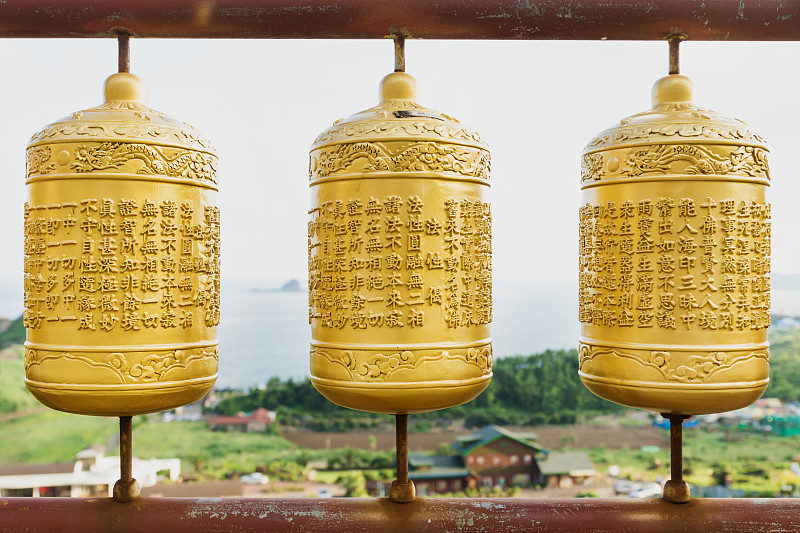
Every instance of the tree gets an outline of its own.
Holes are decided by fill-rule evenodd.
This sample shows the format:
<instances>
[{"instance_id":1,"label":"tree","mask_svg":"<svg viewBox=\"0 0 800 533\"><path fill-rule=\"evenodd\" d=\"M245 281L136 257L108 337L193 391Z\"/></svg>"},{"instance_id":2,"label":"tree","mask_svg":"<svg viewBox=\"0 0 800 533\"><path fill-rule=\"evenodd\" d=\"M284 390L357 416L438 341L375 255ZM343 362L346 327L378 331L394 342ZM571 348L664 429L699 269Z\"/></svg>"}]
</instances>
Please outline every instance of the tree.
<instances>
[{"instance_id":1,"label":"tree","mask_svg":"<svg viewBox=\"0 0 800 533\"><path fill-rule=\"evenodd\" d=\"M351 471L340 475L337 480L337 483L343 487L346 492L345 496L350 497L360 497L367 496L366 484L366 480L363 473Z\"/></svg>"}]
</instances>

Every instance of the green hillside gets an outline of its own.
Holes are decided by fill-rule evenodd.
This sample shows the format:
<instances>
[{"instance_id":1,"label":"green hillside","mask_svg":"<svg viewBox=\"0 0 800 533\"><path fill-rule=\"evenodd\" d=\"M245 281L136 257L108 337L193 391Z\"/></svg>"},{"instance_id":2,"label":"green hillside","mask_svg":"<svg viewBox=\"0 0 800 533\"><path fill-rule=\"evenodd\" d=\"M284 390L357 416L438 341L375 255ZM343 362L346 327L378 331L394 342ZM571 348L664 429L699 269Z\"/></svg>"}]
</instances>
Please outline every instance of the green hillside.
<instances>
[{"instance_id":1,"label":"green hillside","mask_svg":"<svg viewBox=\"0 0 800 533\"><path fill-rule=\"evenodd\" d=\"M23 382L24 376L23 349L21 345L17 344L0 350L0 414L17 412L29 410L41 406L27 390Z\"/></svg>"}]
</instances>

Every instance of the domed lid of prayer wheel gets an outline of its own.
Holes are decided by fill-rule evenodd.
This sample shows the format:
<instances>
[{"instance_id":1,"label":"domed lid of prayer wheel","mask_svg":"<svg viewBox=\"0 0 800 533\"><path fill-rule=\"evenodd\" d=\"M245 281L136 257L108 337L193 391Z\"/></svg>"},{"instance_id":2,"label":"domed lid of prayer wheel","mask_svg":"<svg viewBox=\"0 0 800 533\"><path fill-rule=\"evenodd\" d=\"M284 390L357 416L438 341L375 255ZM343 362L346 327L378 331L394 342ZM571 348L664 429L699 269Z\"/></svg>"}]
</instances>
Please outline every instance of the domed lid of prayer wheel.
<instances>
[{"instance_id":1,"label":"domed lid of prayer wheel","mask_svg":"<svg viewBox=\"0 0 800 533\"><path fill-rule=\"evenodd\" d=\"M416 80L405 72L395 72L386 76L380 83L380 103L376 106L339 120L317 137L311 148L310 177L312 181L340 174L386 172L432 172L466 175L483 180L489 179L490 156L487 146L476 132L467 128L450 116L424 107L415 102ZM371 143L370 153L365 157L362 143ZM408 145L416 141L435 142L437 145ZM391 144L377 145L373 143L395 143Z\"/></svg>"},{"instance_id":2,"label":"domed lid of prayer wheel","mask_svg":"<svg viewBox=\"0 0 800 533\"><path fill-rule=\"evenodd\" d=\"M27 178L48 173L65 166L76 173L93 172L118 172L121 165L132 160L140 161L138 174L158 174L177 179L189 180L213 189L217 188L217 155L211 143L191 126L145 106L146 88L138 77L129 73L116 73L105 81L105 103L99 106L76 112L47 126L29 140L27 159ZM82 141L103 144L84 150L79 150L72 156L64 150L54 154L49 144Z\"/></svg>"},{"instance_id":3,"label":"domed lid of prayer wheel","mask_svg":"<svg viewBox=\"0 0 800 533\"><path fill-rule=\"evenodd\" d=\"M727 175L747 176L758 182L767 182L769 178L767 155L768 150L763 139L742 122L696 106L692 102L692 84L690 78L677 74L672 74L657 80L652 89L652 109L625 118L618 124L600 133L585 147L582 160L581 177L584 188L596 182L612 179L658 174ZM710 146L725 147L722 151Z\"/></svg>"}]
</instances>

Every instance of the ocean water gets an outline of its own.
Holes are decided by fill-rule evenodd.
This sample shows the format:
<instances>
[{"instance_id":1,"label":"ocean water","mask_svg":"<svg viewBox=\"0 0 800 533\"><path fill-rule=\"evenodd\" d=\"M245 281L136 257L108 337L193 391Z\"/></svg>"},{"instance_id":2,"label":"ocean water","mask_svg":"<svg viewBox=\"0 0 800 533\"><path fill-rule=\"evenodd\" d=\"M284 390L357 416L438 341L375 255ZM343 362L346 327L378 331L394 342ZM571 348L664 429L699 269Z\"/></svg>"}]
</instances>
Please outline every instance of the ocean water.
<instances>
[{"instance_id":1,"label":"ocean water","mask_svg":"<svg viewBox=\"0 0 800 533\"><path fill-rule=\"evenodd\" d=\"M252 291L260 284L236 281L223 284L221 324L219 328L220 350L220 366L218 386L244 388L264 384L271 376L302 379L308 375L308 345L310 338L306 292L280 292ZM542 285L502 283L494 283L494 319L491 328L495 358L510 355L525 355L549 348L557 349L575 347L578 334L576 285L567 283Z\"/></svg>"}]
</instances>

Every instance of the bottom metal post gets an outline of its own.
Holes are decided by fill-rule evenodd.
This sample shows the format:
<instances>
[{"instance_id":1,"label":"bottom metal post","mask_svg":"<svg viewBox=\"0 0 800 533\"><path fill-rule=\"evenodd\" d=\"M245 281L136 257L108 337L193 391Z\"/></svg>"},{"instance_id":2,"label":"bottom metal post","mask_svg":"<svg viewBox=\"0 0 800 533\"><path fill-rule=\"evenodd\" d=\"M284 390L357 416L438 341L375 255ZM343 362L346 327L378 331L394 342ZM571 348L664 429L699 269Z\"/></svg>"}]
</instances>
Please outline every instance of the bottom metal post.
<instances>
[{"instance_id":1,"label":"bottom metal post","mask_svg":"<svg viewBox=\"0 0 800 533\"><path fill-rule=\"evenodd\" d=\"M396 503L409 503L415 501L415 488L413 482L408 479L408 439L407 414L398 414L396 417L396 478L391 485L389 499Z\"/></svg>"},{"instance_id":2,"label":"bottom metal post","mask_svg":"<svg viewBox=\"0 0 800 533\"><path fill-rule=\"evenodd\" d=\"M132 476L132 416L122 416L120 419L120 478L115 484L113 488L113 500L119 502L129 502L138 498L140 494L140 487L138 483Z\"/></svg>"},{"instance_id":3,"label":"bottom metal post","mask_svg":"<svg viewBox=\"0 0 800 533\"><path fill-rule=\"evenodd\" d=\"M662 417L670 421L670 439L671 461L671 479L666 482L663 491L663 499L673 503L688 503L691 499L690 490L688 485L682 477L683 473L682 436L682 425L684 420L689 418L689 415L669 414L662 414Z\"/></svg>"}]
</instances>

